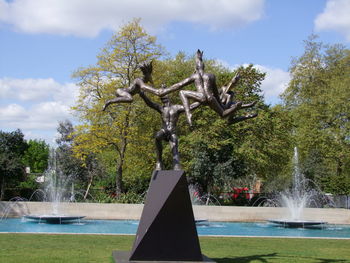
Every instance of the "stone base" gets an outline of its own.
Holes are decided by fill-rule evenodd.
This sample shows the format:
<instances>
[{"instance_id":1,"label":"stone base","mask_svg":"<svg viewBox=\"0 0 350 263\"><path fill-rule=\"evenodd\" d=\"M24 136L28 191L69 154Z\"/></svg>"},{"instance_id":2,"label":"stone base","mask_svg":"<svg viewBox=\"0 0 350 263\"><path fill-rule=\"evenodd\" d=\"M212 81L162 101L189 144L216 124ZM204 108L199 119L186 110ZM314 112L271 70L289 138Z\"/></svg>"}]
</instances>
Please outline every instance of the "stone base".
<instances>
[{"instance_id":1,"label":"stone base","mask_svg":"<svg viewBox=\"0 0 350 263\"><path fill-rule=\"evenodd\" d=\"M203 260L204 261L131 261L129 260L131 253L130 251L114 251L112 252L112 256L113 258L115 263L216 263L216 262L210 259L203 255L202 254Z\"/></svg>"}]
</instances>

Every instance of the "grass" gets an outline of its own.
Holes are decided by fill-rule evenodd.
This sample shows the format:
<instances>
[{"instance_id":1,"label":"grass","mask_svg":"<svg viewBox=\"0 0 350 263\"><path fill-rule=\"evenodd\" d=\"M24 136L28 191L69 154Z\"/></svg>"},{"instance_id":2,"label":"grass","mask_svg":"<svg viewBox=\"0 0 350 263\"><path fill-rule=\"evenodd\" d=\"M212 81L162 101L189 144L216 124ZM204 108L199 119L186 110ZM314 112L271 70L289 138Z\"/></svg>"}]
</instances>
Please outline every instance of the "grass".
<instances>
[{"instance_id":1,"label":"grass","mask_svg":"<svg viewBox=\"0 0 350 263\"><path fill-rule=\"evenodd\" d=\"M277 262L281 263L288 262L328 263L339 262L350 262L350 240L316 239L272 238L232 238L210 237L201 237L200 240L203 253L219 263L254 263ZM78 235L16 234L0 234L0 263L26 262L41 263L64 262L71 263L80 262L85 263L90 262L109 263L113 262L111 255L113 250L130 250L133 242L134 236Z\"/></svg>"}]
</instances>

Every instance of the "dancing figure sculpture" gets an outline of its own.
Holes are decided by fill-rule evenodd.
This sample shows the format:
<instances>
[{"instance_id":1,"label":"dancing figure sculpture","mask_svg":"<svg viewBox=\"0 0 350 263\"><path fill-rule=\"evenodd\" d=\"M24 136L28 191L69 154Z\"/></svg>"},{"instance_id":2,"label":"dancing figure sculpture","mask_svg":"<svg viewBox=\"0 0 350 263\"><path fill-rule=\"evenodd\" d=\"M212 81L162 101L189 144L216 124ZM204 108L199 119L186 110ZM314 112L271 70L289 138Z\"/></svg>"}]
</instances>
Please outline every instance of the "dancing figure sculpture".
<instances>
[{"instance_id":1,"label":"dancing figure sculpture","mask_svg":"<svg viewBox=\"0 0 350 263\"><path fill-rule=\"evenodd\" d=\"M147 105L161 114L162 122L162 128L157 132L155 136L156 154L157 159L156 166L155 170L160 170L164 169L164 166L162 156L163 148L162 141L166 141L169 142L173 158L173 170L179 170L181 169L179 152L178 147L178 138L176 132L176 128L179 117L181 113L185 112L183 105L176 104L172 104L168 96L166 95L161 97L162 105L152 102L141 90L140 97L144 100ZM190 105L190 109L193 110L199 106L200 106L200 103L196 102ZM162 89L165 89L165 86L162 86Z\"/></svg>"},{"instance_id":2,"label":"dancing figure sculpture","mask_svg":"<svg viewBox=\"0 0 350 263\"><path fill-rule=\"evenodd\" d=\"M126 88L118 88L116 91L116 97L106 102L103 108L104 111L110 105L116 103L132 103L134 94L139 94L147 105L161 114L162 122L162 127L157 133L155 137L156 151L157 160L156 165L156 170L161 170L164 168L162 156L163 149L162 146L162 141L170 142L170 146L173 157L173 169L177 170L181 169L178 147L178 138L176 134L176 127L180 114L185 112L188 123L192 126L192 116L191 111L203 104L210 107L222 117L227 117L227 123L232 124L252 118L256 117L258 114L247 114L243 116L235 116L235 112L241 109L253 107L256 102L245 104L234 99L234 92L230 91L238 82L240 78L239 74L235 75L227 85L220 88L220 90L217 88L215 75L204 72L203 52L198 50L196 54L196 64L195 71L192 75L185 79L168 87L155 88L147 83L152 83L152 62L144 63L140 66L143 76L134 80L130 86ZM178 90L183 105L176 104L172 104L167 95ZM161 98L162 105L153 102L146 96L146 92L151 93ZM179 89L194 83L195 91ZM190 105L190 100L196 101Z\"/></svg>"},{"instance_id":3,"label":"dancing figure sculpture","mask_svg":"<svg viewBox=\"0 0 350 263\"><path fill-rule=\"evenodd\" d=\"M222 93L220 95L217 87L215 75L208 73L204 72L203 53L202 51L198 50L196 54L196 72L191 76L197 91L181 90L180 93L180 97L185 108L186 117L189 124L192 125L190 109L189 104L189 98L199 102L204 105L207 105L220 115L222 117L226 117L234 114L238 109L252 107L255 103L246 104L242 105L242 102L238 101L233 103L232 100L230 104L224 104L227 99L227 91L232 88L236 84L239 79L239 75L234 76L230 83L228 85L221 88Z\"/></svg>"}]
</instances>

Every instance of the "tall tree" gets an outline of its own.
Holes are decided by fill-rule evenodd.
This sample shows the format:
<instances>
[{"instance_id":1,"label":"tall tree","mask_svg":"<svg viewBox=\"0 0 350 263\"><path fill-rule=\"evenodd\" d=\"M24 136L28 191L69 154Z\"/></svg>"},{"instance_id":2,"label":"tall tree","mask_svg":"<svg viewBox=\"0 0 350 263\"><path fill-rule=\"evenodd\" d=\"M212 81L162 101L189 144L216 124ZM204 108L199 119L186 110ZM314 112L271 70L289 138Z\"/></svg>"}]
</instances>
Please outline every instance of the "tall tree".
<instances>
[{"instance_id":1,"label":"tall tree","mask_svg":"<svg viewBox=\"0 0 350 263\"><path fill-rule=\"evenodd\" d=\"M77 127L77 135L75 139L76 143L74 147L74 151L79 158L83 158L90 153L99 153L103 150L109 150L115 153L113 160L116 168L115 185L115 190L116 194L120 194L123 190L122 180L128 146L134 138L136 130L135 125L136 120L141 116L137 113L140 109L136 98L136 103L110 106L106 111L102 111L104 103L115 96L115 89L129 86L134 79L140 75L139 67L141 63L155 59L161 56L164 52L162 47L156 43L156 38L147 34L140 24L140 20L136 19L122 27L111 39L102 50L102 51L97 57L98 61L95 65L79 69L74 73L74 77L78 79L78 84L80 87L80 97L74 109L83 124Z\"/></svg>"},{"instance_id":2,"label":"tall tree","mask_svg":"<svg viewBox=\"0 0 350 263\"><path fill-rule=\"evenodd\" d=\"M0 131L0 200L3 200L5 192L5 187L20 182L24 173L24 166L22 161L23 155L28 146L24 139L24 134L19 130L12 132L6 132Z\"/></svg>"},{"instance_id":3,"label":"tall tree","mask_svg":"<svg viewBox=\"0 0 350 263\"><path fill-rule=\"evenodd\" d=\"M350 51L339 45L328 46L316 41L316 36L311 36L305 43L305 50L303 55L295 59L292 63L291 71L292 79L289 86L284 94L284 101L287 108L291 110L294 117L295 127L295 136L304 165L304 169L308 175L322 183L325 190L333 192L339 191L334 188L332 189L330 181L336 180L339 184L345 181L350 181L350 142L349 138L350 130L350 106L349 102L350 94ZM316 167L323 167L321 174L314 174L320 170ZM349 193L350 189L344 189L341 191Z\"/></svg>"}]
</instances>

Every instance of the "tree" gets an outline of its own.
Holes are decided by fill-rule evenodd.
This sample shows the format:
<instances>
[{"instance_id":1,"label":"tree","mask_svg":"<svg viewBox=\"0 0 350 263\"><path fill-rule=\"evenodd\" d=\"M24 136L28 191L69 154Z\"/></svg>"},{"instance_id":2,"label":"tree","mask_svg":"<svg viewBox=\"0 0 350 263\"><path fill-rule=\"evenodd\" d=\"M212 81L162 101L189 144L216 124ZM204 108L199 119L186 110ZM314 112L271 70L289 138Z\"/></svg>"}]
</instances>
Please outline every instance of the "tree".
<instances>
[{"instance_id":1,"label":"tree","mask_svg":"<svg viewBox=\"0 0 350 263\"><path fill-rule=\"evenodd\" d=\"M58 146L56 150L56 154L57 164L62 173L76 184L80 183L85 188L85 192L83 196L84 199L88 199L87 198L94 179L101 177L104 170L100 162L95 154L91 153L85 156L83 160L76 158L73 151L73 145L75 137L75 130L71 121L67 120L58 123L60 124L57 129L59 136L56 140Z\"/></svg>"},{"instance_id":2,"label":"tree","mask_svg":"<svg viewBox=\"0 0 350 263\"><path fill-rule=\"evenodd\" d=\"M58 146L55 151L56 157L56 164L59 168L63 175L70 178L75 180L79 179L84 180L85 169L82 161L74 157L72 149L72 145L74 140L74 129L73 125L70 120L60 121L57 128L58 136L56 142Z\"/></svg>"},{"instance_id":3,"label":"tree","mask_svg":"<svg viewBox=\"0 0 350 263\"><path fill-rule=\"evenodd\" d=\"M350 176L349 168L350 164L350 143L349 139L350 129L350 106L349 102L350 94L350 51L339 45L328 46L316 41L317 36L311 36L305 43L305 50L303 55L293 60L290 72L292 77L290 84L284 94L284 102L287 109L291 110L294 119L295 127L294 133L304 167L305 171L308 176L322 184L322 188L335 194L338 190L334 187L329 186L343 183L344 179L349 180ZM323 167L321 174L315 174L320 171L316 167ZM350 192L350 189L344 192Z\"/></svg>"},{"instance_id":4,"label":"tree","mask_svg":"<svg viewBox=\"0 0 350 263\"><path fill-rule=\"evenodd\" d=\"M11 132L6 132L0 131L0 200L3 200L5 192L5 187L9 186L12 184L14 185L21 180L24 174L24 167L22 161L23 155L28 146L27 145L24 139L24 134L19 130Z\"/></svg>"},{"instance_id":5,"label":"tree","mask_svg":"<svg viewBox=\"0 0 350 263\"><path fill-rule=\"evenodd\" d=\"M26 166L31 168L30 169L31 173L42 173L46 170L48 165L49 151L49 145L43 140L38 140L34 139L36 140L30 140L27 142L28 146L28 148L25 152L23 158L23 162Z\"/></svg>"},{"instance_id":6,"label":"tree","mask_svg":"<svg viewBox=\"0 0 350 263\"><path fill-rule=\"evenodd\" d=\"M72 108L77 114L83 124L77 127L77 135L75 139L74 151L77 157L84 159L90 153L100 153L104 150L108 150L114 152L114 156L113 161L115 165L115 193L119 195L123 190L122 180L126 156L129 145L136 137L134 136L136 132L135 124L140 117L138 113L142 111L136 100L134 104L114 105L105 111L102 111L103 104L114 96L116 88L129 86L134 79L140 75L139 67L141 63L155 59L159 57L164 53L162 47L157 44L155 37L149 36L140 25L140 20L136 19L122 27L110 40L102 51L97 57L98 60L96 65L80 69L75 72L73 76L79 80L78 84L80 87L80 96L76 106ZM144 136L138 137L138 141L141 141Z\"/></svg>"},{"instance_id":7,"label":"tree","mask_svg":"<svg viewBox=\"0 0 350 263\"><path fill-rule=\"evenodd\" d=\"M244 162L246 166L247 174L261 180L264 187L264 191L268 192L281 190L285 189L287 182L292 174L291 162L293 154L294 143L293 132L294 124L290 113L280 105L272 107L266 107L259 111L259 116L252 122L243 123L236 127L237 139L238 144L236 149L236 153Z\"/></svg>"}]
</instances>

